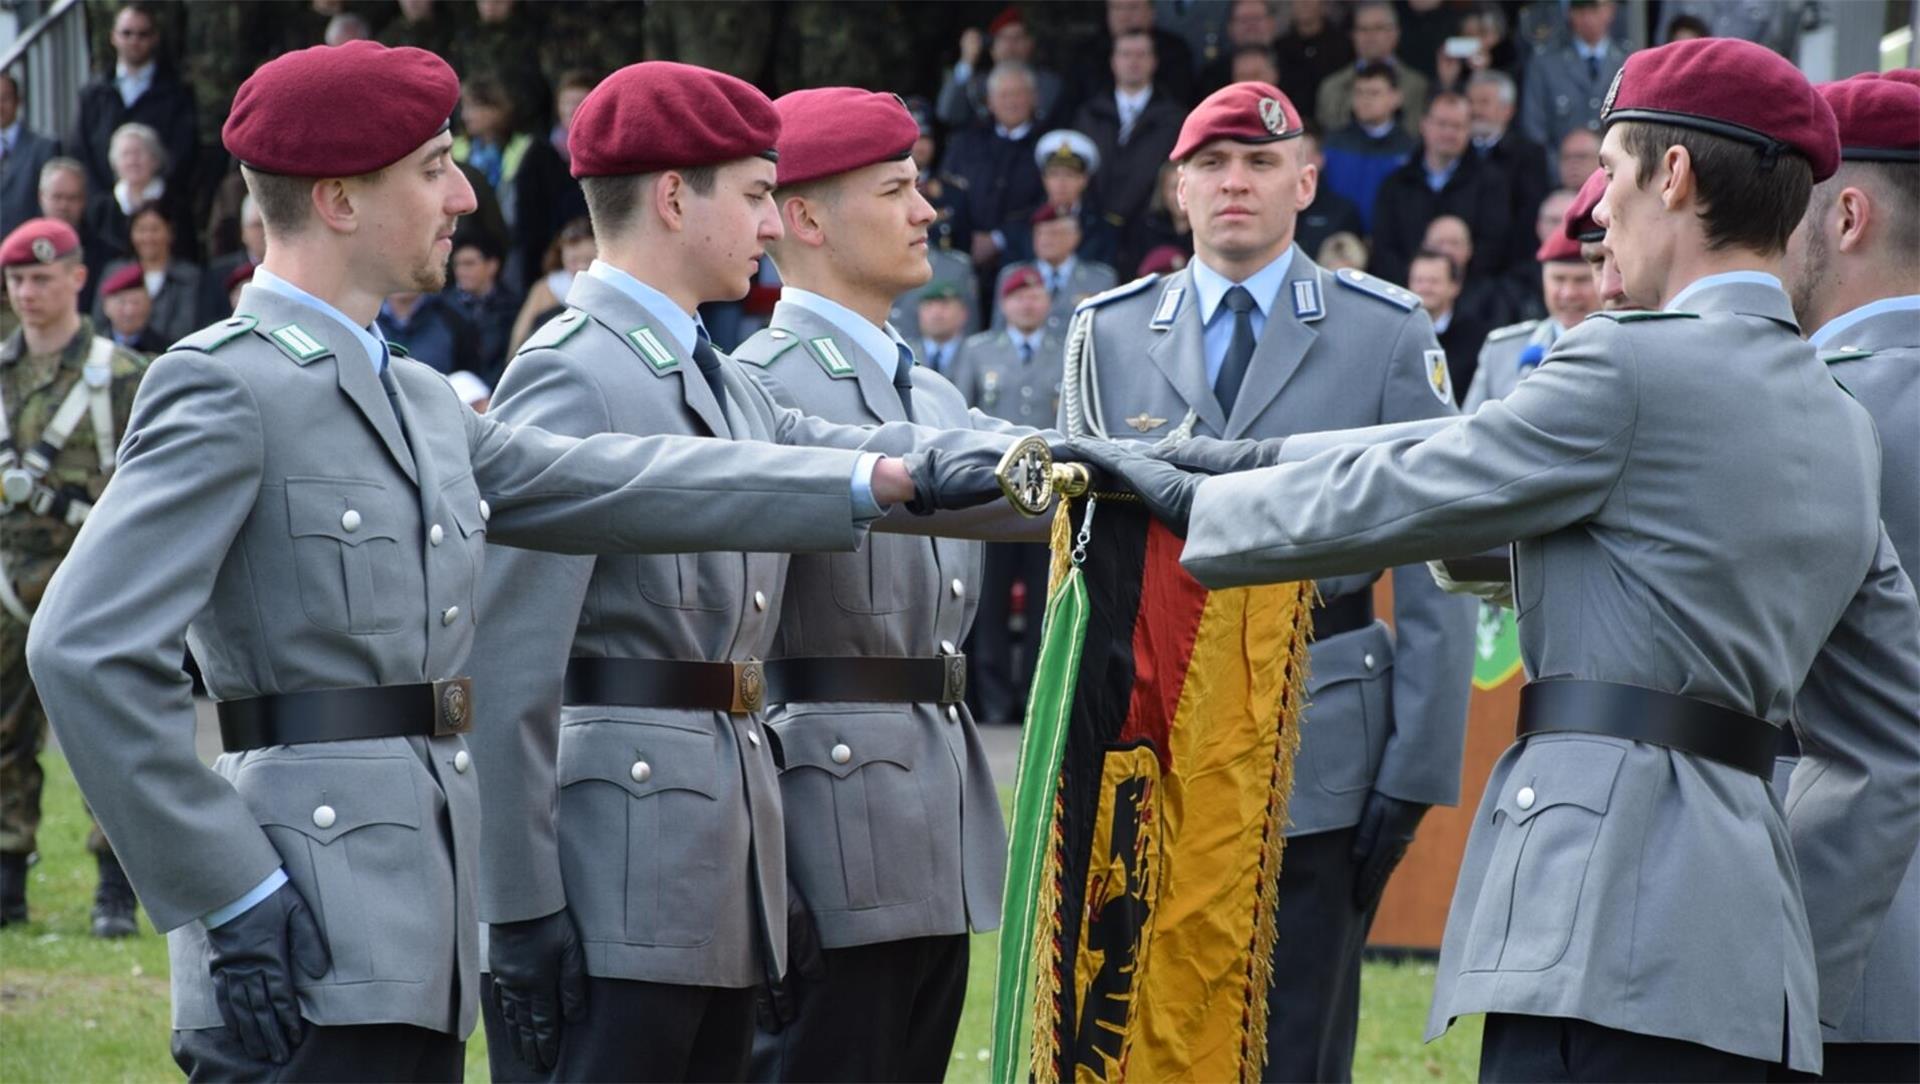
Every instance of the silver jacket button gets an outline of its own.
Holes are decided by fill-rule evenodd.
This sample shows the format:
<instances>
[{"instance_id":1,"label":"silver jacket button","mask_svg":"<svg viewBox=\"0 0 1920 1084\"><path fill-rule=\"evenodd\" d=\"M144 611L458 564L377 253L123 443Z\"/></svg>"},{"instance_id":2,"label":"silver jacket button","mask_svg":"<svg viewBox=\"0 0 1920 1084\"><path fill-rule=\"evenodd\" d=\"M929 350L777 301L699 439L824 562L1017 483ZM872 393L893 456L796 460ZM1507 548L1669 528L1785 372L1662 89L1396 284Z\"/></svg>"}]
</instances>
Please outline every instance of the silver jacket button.
<instances>
[{"instance_id":1,"label":"silver jacket button","mask_svg":"<svg viewBox=\"0 0 1920 1084\"><path fill-rule=\"evenodd\" d=\"M965 584L960 578L954 578L951 582L950 589L953 597L960 598L964 596L965 590Z\"/></svg>"},{"instance_id":2,"label":"silver jacket button","mask_svg":"<svg viewBox=\"0 0 1920 1084\"><path fill-rule=\"evenodd\" d=\"M362 520L361 514L357 510L347 509L343 514L340 521L343 529L350 533L356 531L360 527Z\"/></svg>"},{"instance_id":3,"label":"silver jacket button","mask_svg":"<svg viewBox=\"0 0 1920 1084\"><path fill-rule=\"evenodd\" d=\"M451 626L458 618L460 614L460 610L457 605L446 608L441 615L441 619L443 626Z\"/></svg>"},{"instance_id":4,"label":"silver jacket button","mask_svg":"<svg viewBox=\"0 0 1920 1084\"><path fill-rule=\"evenodd\" d=\"M1529 810L1534 806L1536 799L1536 791L1531 787L1521 787L1515 795L1515 803L1518 808L1524 811Z\"/></svg>"},{"instance_id":5,"label":"silver jacket button","mask_svg":"<svg viewBox=\"0 0 1920 1084\"><path fill-rule=\"evenodd\" d=\"M845 764L849 762L852 754L849 745L843 743L834 745L830 752L831 759L838 764Z\"/></svg>"},{"instance_id":6,"label":"silver jacket button","mask_svg":"<svg viewBox=\"0 0 1920 1084\"><path fill-rule=\"evenodd\" d=\"M479 503L479 511L482 522L486 522L490 519L491 511L489 503L483 498Z\"/></svg>"},{"instance_id":7,"label":"silver jacket button","mask_svg":"<svg viewBox=\"0 0 1920 1084\"><path fill-rule=\"evenodd\" d=\"M754 729L748 729L747 733L747 737L750 744L756 747L760 746L760 739L757 733Z\"/></svg>"},{"instance_id":8,"label":"silver jacket button","mask_svg":"<svg viewBox=\"0 0 1920 1084\"><path fill-rule=\"evenodd\" d=\"M630 776L637 783L646 783L650 779L652 772L650 764L643 760L634 762L630 770Z\"/></svg>"},{"instance_id":9,"label":"silver jacket button","mask_svg":"<svg viewBox=\"0 0 1920 1084\"><path fill-rule=\"evenodd\" d=\"M955 644L949 640L943 640L940 645L940 649L943 654L951 655L956 652Z\"/></svg>"},{"instance_id":10,"label":"silver jacket button","mask_svg":"<svg viewBox=\"0 0 1920 1084\"><path fill-rule=\"evenodd\" d=\"M471 758L469 752L463 749L456 752L452 762L456 773L465 774L471 767Z\"/></svg>"},{"instance_id":11,"label":"silver jacket button","mask_svg":"<svg viewBox=\"0 0 1920 1084\"><path fill-rule=\"evenodd\" d=\"M951 724L957 724L959 720L959 714L957 706L951 705L946 706L946 713L947 721Z\"/></svg>"},{"instance_id":12,"label":"silver jacket button","mask_svg":"<svg viewBox=\"0 0 1920 1084\"><path fill-rule=\"evenodd\" d=\"M753 595L753 604L756 610L763 611L767 608L767 598L764 591L756 590Z\"/></svg>"},{"instance_id":13,"label":"silver jacket button","mask_svg":"<svg viewBox=\"0 0 1920 1084\"><path fill-rule=\"evenodd\" d=\"M1365 653L1362 659L1364 667L1368 670L1374 669L1376 660L1372 653Z\"/></svg>"},{"instance_id":14,"label":"silver jacket button","mask_svg":"<svg viewBox=\"0 0 1920 1084\"><path fill-rule=\"evenodd\" d=\"M438 546L444 541L444 531L440 524L433 524L430 529L428 537L431 545Z\"/></svg>"},{"instance_id":15,"label":"silver jacket button","mask_svg":"<svg viewBox=\"0 0 1920 1084\"><path fill-rule=\"evenodd\" d=\"M312 821L316 827L323 830L329 829L336 823L337 815L333 807L324 804L315 808L312 815Z\"/></svg>"}]
</instances>

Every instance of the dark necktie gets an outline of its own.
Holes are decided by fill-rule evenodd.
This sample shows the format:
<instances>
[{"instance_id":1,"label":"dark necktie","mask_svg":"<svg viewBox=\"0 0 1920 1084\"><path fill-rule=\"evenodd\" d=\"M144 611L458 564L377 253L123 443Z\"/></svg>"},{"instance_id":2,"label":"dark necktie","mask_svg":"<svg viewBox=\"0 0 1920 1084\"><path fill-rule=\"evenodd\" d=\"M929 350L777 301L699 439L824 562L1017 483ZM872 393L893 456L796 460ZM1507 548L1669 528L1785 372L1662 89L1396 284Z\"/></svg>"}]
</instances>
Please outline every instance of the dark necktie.
<instances>
[{"instance_id":1,"label":"dark necktie","mask_svg":"<svg viewBox=\"0 0 1920 1084\"><path fill-rule=\"evenodd\" d=\"M721 363L703 326L696 325L696 340L692 352L693 359L715 400L724 410L725 396L720 372Z\"/></svg>"},{"instance_id":2,"label":"dark necktie","mask_svg":"<svg viewBox=\"0 0 1920 1084\"><path fill-rule=\"evenodd\" d=\"M1020 349L1020 356L1023 364L1030 363L1033 357L1033 346L1031 340L1022 340L1019 345Z\"/></svg>"},{"instance_id":3,"label":"dark necktie","mask_svg":"<svg viewBox=\"0 0 1920 1084\"><path fill-rule=\"evenodd\" d=\"M909 347L903 343L898 343L898 359L893 379L893 384L898 395L906 419L911 422L914 417L912 406L912 385L911 374L914 364L914 357Z\"/></svg>"},{"instance_id":4,"label":"dark necktie","mask_svg":"<svg viewBox=\"0 0 1920 1084\"><path fill-rule=\"evenodd\" d=\"M1234 405L1246 375L1255 346L1251 315L1256 303L1244 286L1235 285L1226 292L1222 302L1234 313L1233 331L1220 369L1214 384L1216 396L1226 415L1231 417Z\"/></svg>"},{"instance_id":5,"label":"dark necktie","mask_svg":"<svg viewBox=\"0 0 1920 1084\"><path fill-rule=\"evenodd\" d=\"M403 442L411 452L410 442L407 438L406 426L403 413L401 409L399 390L392 371L391 357L389 354L379 372L379 376Z\"/></svg>"},{"instance_id":6,"label":"dark necktie","mask_svg":"<svg viewBox=\"0 0 1920 1084\"><path fill-rule=\"evenodd\" d=\"M1589 55L1587 60L1590 82L1597 84L1600 79L1600 59L1596 56Z\"/></svg>"}]
</instances>

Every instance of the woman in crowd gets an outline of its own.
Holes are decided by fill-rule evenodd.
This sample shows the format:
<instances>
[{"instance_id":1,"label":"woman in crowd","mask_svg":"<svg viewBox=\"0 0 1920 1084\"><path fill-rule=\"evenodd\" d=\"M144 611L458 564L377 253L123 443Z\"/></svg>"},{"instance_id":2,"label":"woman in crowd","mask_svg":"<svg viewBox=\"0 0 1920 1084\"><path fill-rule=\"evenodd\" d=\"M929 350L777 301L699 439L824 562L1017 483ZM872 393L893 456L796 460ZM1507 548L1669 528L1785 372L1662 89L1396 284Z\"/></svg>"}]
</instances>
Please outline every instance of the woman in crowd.
<instances>
[{"instance_id":1,"label":"woman in crowd","mask_svg":"<svg viewBox=\"0 0 1920 1084\"><path fill-rule=\"evenodd\" d=\"M173 223L158 203L148 203L132 212L128 228L132 258L112 261L105 270L107 278L122 267L138 263L153 304L148 326L159 340L171 343L193 332L199 325L198 303L202 271L199 266L178 256L175 246L177 234ZM104 299L96 299L96 317L104 317Z\"/></svg>"},{"instance_id":2,"label":"woman in crowd","mask_svg":"<svg viewBox=\"0 0 1920 1084\"><path fill-rule=\"evenodd\" d=\"M544 274L532 284L514 324L507 353L509 358L536 329L564 306L566 295L575 275L585 271L593 261L597 252L589 220L578 217L567 224L548 248L543 264Z\"/></svg>"},{"instance_id":3,"label":"woman in crowd","mask_svg":"<svg viewBox=\"0 0 1920 1084\"><path fill-rule=\"evenodd\" d=\"M109 142L109 162L116 181L110 190L94 194L86 211L86 236L99 239L108 259L133 257L129 225L134 214L143 207L156 206L168 222L174 254L183 261L195 259L195 238L185 184L173 184L168 176L169 158L157 130L145 124L131 121L115 130Z\"/></svg>"}]
</instances>

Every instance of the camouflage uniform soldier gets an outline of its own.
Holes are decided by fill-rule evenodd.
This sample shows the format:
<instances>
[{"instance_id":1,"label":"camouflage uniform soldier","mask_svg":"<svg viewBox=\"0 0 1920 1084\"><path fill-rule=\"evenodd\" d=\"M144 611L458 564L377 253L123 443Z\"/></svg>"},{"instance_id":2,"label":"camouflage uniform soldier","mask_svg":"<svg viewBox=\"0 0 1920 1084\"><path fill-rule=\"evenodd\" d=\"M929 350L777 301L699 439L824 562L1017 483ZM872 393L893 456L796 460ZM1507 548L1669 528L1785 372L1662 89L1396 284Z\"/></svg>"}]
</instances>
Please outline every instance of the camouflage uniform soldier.
<instances>
[{"instance_id":1,"label":"camouflage uniform soldier","mask_svg":"<svg viewBox=\"0 0 1920 1084\"><path fill-rule=\"evenodd\" d=\"M0 689L0 837L0 926L26 921L26 867L36 842L43 777L37 758L46 738L47 719L24 662L27 631L32 612L91 507L106 486L119 433L123 434L145 359L95 334L89 321L78 314L77 298L86 276L78 235L62 221L42 218L27 221L0 242L0 266L22 326L0 344ZM135 934L135 896L98 825L90 831L87 848L97 856L100 877L93 913L93 933L104 938Z\"/></svg>"}]
</instances>

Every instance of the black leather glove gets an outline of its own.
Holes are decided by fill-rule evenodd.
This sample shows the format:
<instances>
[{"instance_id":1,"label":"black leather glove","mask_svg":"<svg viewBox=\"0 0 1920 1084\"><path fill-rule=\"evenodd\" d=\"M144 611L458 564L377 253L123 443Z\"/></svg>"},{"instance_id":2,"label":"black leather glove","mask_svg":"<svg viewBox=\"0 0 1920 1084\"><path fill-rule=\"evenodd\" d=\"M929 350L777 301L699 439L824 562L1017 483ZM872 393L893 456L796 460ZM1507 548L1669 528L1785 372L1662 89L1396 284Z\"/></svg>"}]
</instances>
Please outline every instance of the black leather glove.
<instances>
[{"instance_id":1,"label":"black leather glove","mask_svg":"<svg viewBox=\"0 0 1920 1084\"><path fill-rule=\"evenodd\" d=\"M216 1005L227 1028L236 1034L248 1056L285 1064L306 1035L295 990L293 968L297 965L310 979L324 977L330 966L330 954L323 935L309 907L289 882L239 916L206 932L211 952L209 970L214 986Z\"/></svg>"},{"instance_id":2,"label":"black leather glove","mask_svg":"<svg viewBox=\"0 0 1920 1084\"><path fill-rule=\"evenodd\" d=\"M1356 869L1353 891L1353 903L1362 912L1369 911L1379 902L1391 874L1403 857L1414 837L1418 824L1430 806L1404 801L1374 790L1366 798L1351 853Z\"/></svg>"},{"instance_id":3,"label":"black leather glove","mask_svg":"<svg viewBox=\"0 0 1920 1084\"><path fill-rule=\"evenodd\" d=\"M1197 435L1173 446L1154 445L1148 449L1147 455L1187 470L1211 474L1225 474L1271 466L1280 462L1280 451L1284 438L1261 440L1223 440Z\"/></svg>"},{"instance_id":4,"label":"black leather glove","mask_svg":"<svg viewBox=\"0 0 1920 1084\"><path fill-rule=\"evenodd\" d=\"M915 485L915 496L906 506L914 515L927 515L939 511L953 511L984 505L1004 497L996 474L1006 448L983 444L963 450L931 448L909 453L900 457ZM1066 443L1056 443L1049 446L1056 461L1074 458Z\"/></svg>"},{"instance_id":5,"label":"black leather glove","mask_svg":"<svg viewBox=\"0 0 1920 1084\"><path fill-rule=\"evenodd\" d=\"M504 1038L521 1063L538 1070L551 1070L557 1061L563 1020L578 1021L586 1009L587 987L583 950L569 913L564 909L544 917L490 926L489 959L493 995L508 1035Z\"/></svg>"},{"instance_id":6,"label":"black leather glove","mask_svg":"<svg viewBox=\"0 0 1920 1084\"><path fill-rule=\"evenodd\" d=\"M771 974L755 992L755 1013L759 1029L769 1034L778 1034L798 1017L801 1001L808 981L818 981L824 974L825 968L817 925L809 906L797 887L790 885L788 893L787 937L788 959L785 975L775 979Z\"/></svg>"},{"instance_id":7,"label":"black leather glove","mask_svg":"<svg viewBox=\"0 0 1920 1084\"><path fill-rule=\"evenodd\" d=\"M1180 537L1186 537L1194 496L1206 475L1190 472L1142 453L1126 445L1111 442L1075 440L1063 451L1064 458L1085 463L1095 469L1094 487L1095 491L1119 489L1130 491L1139 496L1153 515Z\"/></svg>"}]
</instances>

